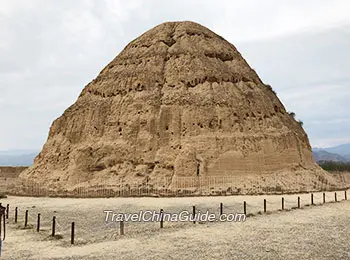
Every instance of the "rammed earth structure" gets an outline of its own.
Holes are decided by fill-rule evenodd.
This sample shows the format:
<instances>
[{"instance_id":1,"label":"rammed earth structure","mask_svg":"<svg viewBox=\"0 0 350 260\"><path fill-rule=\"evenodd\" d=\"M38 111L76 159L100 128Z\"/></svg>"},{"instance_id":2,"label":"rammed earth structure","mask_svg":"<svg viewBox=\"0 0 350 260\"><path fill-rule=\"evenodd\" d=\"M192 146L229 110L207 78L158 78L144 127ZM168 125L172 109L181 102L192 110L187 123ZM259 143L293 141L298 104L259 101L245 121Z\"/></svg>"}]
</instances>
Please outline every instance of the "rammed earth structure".
<instances>
[{"instance_id":1,"label":"rammed earth structure","mask_svg":"<svg viewBox=\"0 0 350 260\"><path fill-rule=\"evenodd\" d=\"M260 179L263 174L273 176L270 180L264 177L257 193L266 190L280 180L280 186L285 191L297 190L302 185L307 190L314 190L316 184L326 180L328 184L335 184L334 180L314 162L308 138L301 125L289 114L272 89L262 81L232 44L208 29L195 22L166 22L146 32L128 44L100 73L97 77L84 88L76 102L52 123L47 141L32 166L21 174L21 179L37 181L42 187L58 188L71 188L83 182L90 186L106 183L114 184L122 182L128 184L144 182L151 183L165 177L171 180L178 177L237 176L237 182L244 182L245 177ZM237 192L246 193L243 183ZM177 189L170 181L168 188ZM222 188L227 188L223 181Z\"/></svg>"}]
</instances>

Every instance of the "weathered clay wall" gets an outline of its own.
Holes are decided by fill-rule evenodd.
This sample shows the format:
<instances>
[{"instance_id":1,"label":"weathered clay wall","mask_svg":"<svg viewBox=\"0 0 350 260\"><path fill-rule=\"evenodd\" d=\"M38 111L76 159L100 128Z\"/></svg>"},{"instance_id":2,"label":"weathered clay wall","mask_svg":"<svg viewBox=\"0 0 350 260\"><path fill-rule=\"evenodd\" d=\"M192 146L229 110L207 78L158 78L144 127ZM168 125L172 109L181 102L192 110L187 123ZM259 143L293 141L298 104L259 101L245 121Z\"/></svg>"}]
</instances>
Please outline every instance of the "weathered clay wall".
<instances>
[{"instance_id":1,"label":"weathered clay wall","mask_svg":"<svg viewBox=\"0 0 350 260\"><path fill-rule=\"evenodd\" d=\"M17 178L21 172L28 168L29 167L12 167L0 166L0 178Z\"/></svg>"}]
</instances>

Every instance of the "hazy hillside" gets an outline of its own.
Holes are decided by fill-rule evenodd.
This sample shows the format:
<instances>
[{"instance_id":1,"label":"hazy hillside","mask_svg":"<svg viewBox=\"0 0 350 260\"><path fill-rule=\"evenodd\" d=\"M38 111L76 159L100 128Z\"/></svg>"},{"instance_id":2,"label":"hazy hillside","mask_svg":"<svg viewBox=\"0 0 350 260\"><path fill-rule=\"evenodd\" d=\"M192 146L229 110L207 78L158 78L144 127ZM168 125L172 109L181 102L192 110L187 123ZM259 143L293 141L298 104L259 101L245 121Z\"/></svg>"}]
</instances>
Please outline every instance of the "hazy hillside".
<instances>
[{"instance_id":1,"label":"hazy hillside","mask_svg":"<svg viewBox=\"0 0 350 260\"><path fill-rule=\"evenodd\" d=\"M331 161L342 162L346 162L347 160L348 159L338 154L330 153L324 150L319 150L317 151L313 151L314 158L316 162L325 161Z\"/></svg>"},{"instance_id":2,"label":"hazy hillside","mask_svg":"<svg viewBox=\"0 0 350 260\"><path fill-rule=\"evenodd\" d=\"M0 166L29 166L33 164L34 159L37 155L39 153L38 151L30 150L7 150L3 151L0 151Z\"/></svg>"},{"instance_id":3,"label":"hazy hillside","mask_svg":"<svg viewBox=\"0 0 350 260\"><path fill-rule=\"evenodd\" d=\"M350 144L344 144L342 145L341 145L324 149L325 150L328 152L337 154L341 155L347 159L348 160L350 160Z\"/></svg>"},{"instance_id":4,"label":"hazy hillside","mask_svg":"<svg viewBox=\"0 0 350 260\"><path fill-rule=\"evenodd\" d=\"M313 151L314 157L317 162L322 161L328 161L345 162L350 161L350 144L343 144L337 146L326 148L313 148Z\"/></svg>"}]
</instances>

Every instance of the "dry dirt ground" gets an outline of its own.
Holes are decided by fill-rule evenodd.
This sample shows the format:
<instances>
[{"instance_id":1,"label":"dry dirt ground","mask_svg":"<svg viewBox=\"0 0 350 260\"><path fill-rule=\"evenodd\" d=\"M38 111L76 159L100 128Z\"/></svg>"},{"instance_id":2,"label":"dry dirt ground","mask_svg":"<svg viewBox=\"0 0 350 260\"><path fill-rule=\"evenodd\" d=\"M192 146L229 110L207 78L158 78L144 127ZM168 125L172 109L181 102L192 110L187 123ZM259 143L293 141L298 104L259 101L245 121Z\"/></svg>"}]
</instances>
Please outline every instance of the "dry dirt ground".
<instances>
[{"instance_id":1,"label":"dry dirt ground","mask_svg":"<svg viewBox=\"0 0 350 260\"><path fill-rule=\"evenodd\" d=\"M285 195L285 211L280 211L282 195L260 196L200 197L190 198L130 198L84 199L48 198L14 197L0 200L3 205L10 204L10 213L6 240L3 245L2 259L146 259L328 259L350 259L350 201L344 201L344 192L337 192L337 198L342 202L322 204L322 193L313 194L316 206L310 206L310 194ZM163 208L165 212L178 212L182 210L192 210L192 205L196 205L197 210L207 210L218 214L220 201L224 204L224 212L242 212L242 201L247 201L247 212L255 214L242 223L216 222L199 224L166 222L163 229L159 229L159 223L125 223L125 236L118 235L118 224L106 225L103 210L109 209L120 212L136 212L142 209L156 210ZM71 221L76 221L76 244L71 247L69 233ZM52 215L57 216L57 230L58 238L50 238ZM42 217L42 230L38 234L35 229L36 216L39 211ZM29 229L23 229L24 211L29 209ZM267 214L258 214L263 208L263 198L267 199ZM19 208L18 223L14 223L14 206ZM297 205L297 196L301 197L302 208L289 210ZM326 193L327 202L334 201L334 193Z\"/></svg>"}]
</instances>

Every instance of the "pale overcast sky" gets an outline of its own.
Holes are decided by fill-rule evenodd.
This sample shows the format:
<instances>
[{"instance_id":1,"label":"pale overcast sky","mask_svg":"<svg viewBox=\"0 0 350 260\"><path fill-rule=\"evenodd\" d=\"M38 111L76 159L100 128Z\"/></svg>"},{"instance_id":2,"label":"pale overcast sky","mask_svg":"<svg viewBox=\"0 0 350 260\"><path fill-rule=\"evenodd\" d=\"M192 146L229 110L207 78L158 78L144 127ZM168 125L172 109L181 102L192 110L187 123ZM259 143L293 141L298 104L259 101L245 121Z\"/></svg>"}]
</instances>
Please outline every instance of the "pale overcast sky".
<instances>
[{"instance_id":1,"label":"pale overcast sky","mask_svg":"<svg viewBox=\"0 0 350 260\"><path fill-rule=\"evenodd\" d=\"M272 85L288 111L294 111L299 119L303 121L313 147L325 147L350 142L350 1L296 0L284 1L276 0L208 1L151 0L127 1L97 0L93 1L69 0L51 1L47 0L37 1L0 0L0 150L13 149L40 149L46 140L49 128L53 120L62 114L64 110L74 102L85 85L91 81L129 42L144 32L161 23L169 21L191 20L204 25L235 45L247 61L258 73L265 83Z\"/></svg>"}]
</instances>

